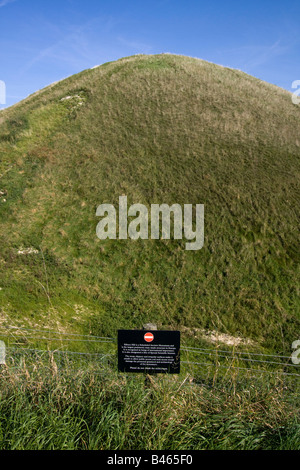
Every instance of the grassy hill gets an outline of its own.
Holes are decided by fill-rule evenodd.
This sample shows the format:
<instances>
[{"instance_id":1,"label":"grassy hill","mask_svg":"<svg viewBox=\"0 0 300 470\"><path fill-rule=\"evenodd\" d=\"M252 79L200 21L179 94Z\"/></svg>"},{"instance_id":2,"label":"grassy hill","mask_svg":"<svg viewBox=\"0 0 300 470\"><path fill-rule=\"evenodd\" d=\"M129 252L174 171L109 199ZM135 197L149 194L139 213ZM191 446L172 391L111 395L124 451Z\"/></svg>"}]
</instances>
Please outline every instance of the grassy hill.
<instances>
[{"instance_id":1,"label":"grassy hill","mask_svg":"<svg viewBox=\"0 0 300 470\"><path fill-rule=\"evenodd\" d=\"M57 327L63 330L114 336L118 328L136 328L148 321L155 322L161 327L213 330L253 340L256 344L277 351L289 351L299 332L299 193L300 107L293 105L288 92L238 71L187 57L164 54L149 56L133 56L90 69L43 89L14 106L0 112L0 279L0 308L2 322L32 326ZM187 252L183 240L99 240L96 236L96 208L102 203L117 204L121 194L127 195L128 203L205 204L205 242L202 250Z\"/></svg>"}]
</instances>

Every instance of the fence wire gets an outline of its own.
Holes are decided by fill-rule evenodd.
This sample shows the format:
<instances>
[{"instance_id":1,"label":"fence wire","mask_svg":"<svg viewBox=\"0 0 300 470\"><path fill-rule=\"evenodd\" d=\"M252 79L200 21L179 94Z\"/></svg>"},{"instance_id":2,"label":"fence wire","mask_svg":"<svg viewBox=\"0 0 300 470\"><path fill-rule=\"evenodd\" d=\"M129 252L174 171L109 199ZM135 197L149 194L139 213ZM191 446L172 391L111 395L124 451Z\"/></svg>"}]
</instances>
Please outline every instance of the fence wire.
<instances>
[{"instance_id":1,"label":"fence wire","mask_svg":"<svg viewBox=\"0 0 300 470\"><path fill-rule=\"evenodd\" d=\"M1 325L0 330L0 339L6 338L6 362L9 367L18 367L24 361L42 361L54 357L57 368L61 368L72 365L77 368L93 365L104 367L110 366L117 368L116 338L63 332L59 331ZM203 348L184 346L181 349L181 363L184 368L194 370L206 368L208 370L228 370L248 373L249 372L255 375L264 374L287 376L299 379L300 365L292 363L292 357L280 354L269 354L258 352L232 350ZM45 344L45 349L30 347L34 341ZM77 349L80 344L83 350L64 349L66 343L73 345ZM52 346L55 342L60 345L56 348ZM197 360L200 354L204 361ZM106 349L114 347L114 351Z\"/></svg>"}]
</instances>

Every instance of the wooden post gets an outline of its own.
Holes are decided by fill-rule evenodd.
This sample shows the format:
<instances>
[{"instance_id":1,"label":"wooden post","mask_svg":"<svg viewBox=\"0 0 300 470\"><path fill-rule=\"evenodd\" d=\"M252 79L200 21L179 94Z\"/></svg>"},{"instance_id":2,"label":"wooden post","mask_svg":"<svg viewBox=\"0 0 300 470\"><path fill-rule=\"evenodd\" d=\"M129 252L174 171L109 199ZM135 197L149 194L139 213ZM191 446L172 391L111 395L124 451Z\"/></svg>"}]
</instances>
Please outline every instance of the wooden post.
<instances>
[{"instance_id":1,"label":"wooden post","mask_svg":"<svg viewBox=\"0 0 300 470\"><path fill-rule=\"evenodd\" d=\"M5 368L6 364L6 347L4 341L0 341L0 369L1 369Z\"/></svg>"},{"instance_id":2,"label":"wooden post","mask_svg":"<svg viewBox=\"0 0 300 470\"><path fill-rule=\"evenodd\" d=\"M157 330L157 325L152 323L147 323L143 325L143 330Z\"/></svg>"}]
</instances>

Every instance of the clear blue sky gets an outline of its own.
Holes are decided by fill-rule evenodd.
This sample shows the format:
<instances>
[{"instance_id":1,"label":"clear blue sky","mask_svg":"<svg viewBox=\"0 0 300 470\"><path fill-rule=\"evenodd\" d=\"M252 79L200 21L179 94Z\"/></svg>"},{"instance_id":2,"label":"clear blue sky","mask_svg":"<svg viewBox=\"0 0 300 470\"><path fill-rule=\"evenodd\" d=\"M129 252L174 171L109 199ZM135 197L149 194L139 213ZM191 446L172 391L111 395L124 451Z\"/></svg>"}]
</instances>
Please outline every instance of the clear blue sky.
<instances>
[{"instance_id":1,"label":"clear blue sky","mask_svg":"<svg viewBox=\"0 0 300 470\"><path fill-rule=\"evenodd\" d=\"M64 0L0 0L0 79L6 83L6 107L53 82L104 62L139 53L152 54L168 52L196 57L241 70L268 82L275 84L290 91L292 82L300 79L300 2L293 0L213 0L209 1L195 0L128 1Z\"/></svg>"}]
</instances>

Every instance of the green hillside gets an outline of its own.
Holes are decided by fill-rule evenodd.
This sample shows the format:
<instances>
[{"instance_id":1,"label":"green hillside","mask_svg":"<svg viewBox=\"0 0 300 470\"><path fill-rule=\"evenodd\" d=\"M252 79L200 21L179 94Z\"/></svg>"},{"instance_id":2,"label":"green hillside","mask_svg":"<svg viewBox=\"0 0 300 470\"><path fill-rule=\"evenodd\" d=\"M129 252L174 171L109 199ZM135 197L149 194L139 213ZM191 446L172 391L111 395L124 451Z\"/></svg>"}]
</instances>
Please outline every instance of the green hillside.
<instances>
[{"instance_id":1,"label":"green hillside","mask_svg":"<svg viewBox=\"0 0 300 470\"><path fill-rule=\"evenodd\" d=\"M62 330L115 336L117 328L136 328L148 321L155 322L162 328L185 327L185 331L212 330L253 340L257 344L277 351L290 351L292 341L298 338L300 322L299 309L299 193L300 107L292 104L290 93L238 71L187 57L164 54L130 57L87 70L43 89L14 106L0 112L0 288L0 314L2 323L13 325L56 327ZM129 204L205 204L205 244L200 251L186 251L184 240L99 240L96 235L96 208L102 203L118 204L119 195L127 195Z\"/></svg>"}]
</instances>

